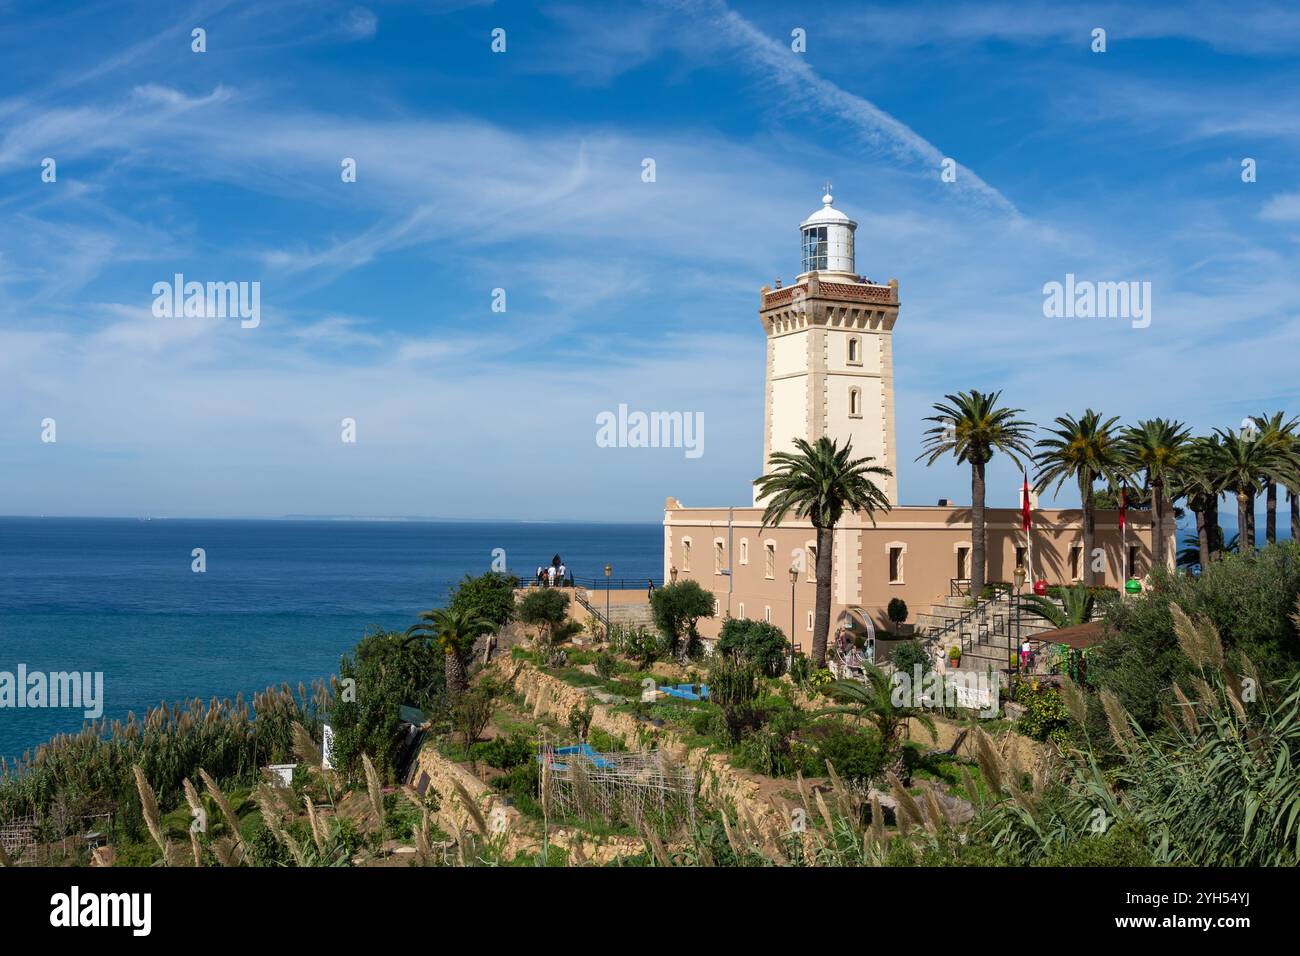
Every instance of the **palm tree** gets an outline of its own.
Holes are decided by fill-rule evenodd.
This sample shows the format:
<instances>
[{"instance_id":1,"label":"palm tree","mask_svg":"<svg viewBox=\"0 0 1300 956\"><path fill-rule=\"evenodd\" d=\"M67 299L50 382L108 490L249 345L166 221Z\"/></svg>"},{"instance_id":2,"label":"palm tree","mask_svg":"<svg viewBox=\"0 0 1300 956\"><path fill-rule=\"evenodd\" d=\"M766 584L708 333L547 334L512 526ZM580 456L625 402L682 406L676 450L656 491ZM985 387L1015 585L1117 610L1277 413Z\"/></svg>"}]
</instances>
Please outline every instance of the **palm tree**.
<instances>
[{"instance_id":1,"label":"palm tree","mask_svg":"<svg viewBox=\"0 0 1300 956\"><path fill-rule=\"evenodd\" d=\"M1170 499L1183 499L1195 515L1197 530L1194 558L1187 560L1185 555L1180 554L1176 562L1181 566L1199 565L1202 570L1207 567L1215 552L1221 550L1222 536L1218 518L1218 501L1223 489L1215 464L1220 453L1217 436L1199 436L1191 440L1189 452L1170 489Z\"/></svg>"},{"instance_id":2,"label":"palm tree","mask_svg":"<svg viewBox=\"0 0 1300 956\"><path fill-rule=\"evenodd\" d=\"M935 724L931 716L919 707L895 705L893 681L877 666L869 663L864 665L865 683L855 680L840 680L828 684L824 690L827 695L840 702L841 706L823 709L820 714L850 714L873 725L880 735L888 759L892 756L896 761L892 770L901 777L905 758L902 746L902 738L909 719L914 719L930 733L932 739L937 739ZM922 688L913 688L919 694Z\"/></svg>"},{"instance_id":3,"label":"palm tree","mask_svg":"<svg viewBox=\"0 0 1300 956\"><path fill-rule=\"evenodd\" d=\"M1079 420L1065 415L1056 419L1057 429L1049 429L1049 436L1038 441L1035 446L1041 450L1033 458L1039 470L1034 480L1038 491L1055 482L1054 495L1071 477L1078 482L1083 511L1084 585L1095 585L1092 557L1095 546L1095 518L1094 483L1102 478L1112 485L1120 483L1124 479L1123 460L1115 427L1118 417L1113 417L1103 422L1101 414L1088 408Z\"/></svg>"},{"instance_id":4,"label":"palm tree","mask_svg":"<svg viewBox=\"0 0 1300 956\"><path fill-rule=\"evenodd\" d=\"M1175 480L1184 466L1189 450L1189 433L1182 423L1159 418L1143 421L1126 429L1121 440L1121 445L1129 470L1145 472L1145 482L1152 494L1153 528L1152 554L1155 565L1163 566L1167 559L1165 529L1166 488Z\"/></svg>"},{"instance_id":5,"label":"palm tree","mask_svg":"<svg viewBox=\"0 0 1300 956\"><path fill-rule=\"evenodd\" d=\"M1219 480L1224 488L1236 493L1238 508L1239 551L1243 554L1253 554L1256 542L1252 520L1256 494L1268 480L1285 481L1290 473L1290 457L1277 442L1263 440L1257 433L1216 430L1219 440L1215 466Z\"/></svg>"},{"instance_id":6,"label":"palm tree","mask_svg":"<svg viewBox=\"0 0 1300 956\"><path fill-rule=\"evenodd\" d=\"M1058 629L1082 624L1091 620L1095 600L1087 585L1082 583L1063 591L1061 608L1049 597L1037 595L1029 595L1023 598L1023 610L1046 620Z\"/></svg>"},{"instance_id":7,"label":"palm tree","mask_svg":"<svg viewBox=\"0 0 1300 956\"><path fill-rule=\"evenodd\" d=\"M405 637L408 642L429 641L444 652L446 688L449 695L456 696L468 687L468 653L479 636L491 632L495 626L492 621L474 616L472 612L458 608L437 608L419 613L419 622L406 630Z\"/></svg>"},{"instance_id":8,"label":"palm tree","mask_svg":"<svg viewBox=\"0 0 1300 956\"><path fill-rule=\"evenodd\" d=\"M1284 412L1279 411L1270 416L1254 416L1252 420L1259 429L1258 440L1274 444L1285 458L1292 459L1291 465L1293 470L1300 462L1295 460L1300 454L1300 441L1296 433L1300 420L1293 418L1288 421ZM1277 539L1277 490L1279 482L1276 478L1268 478L1265 485L1266 501L1266 544L1275 544ZM1296 540L1296 524L1297 514L1295 488L1298 483L1293 475L1285 480L1291 490L1292 510L1292 540Z\"/></svg>"},{"instance_id":9,"label":"palm tree","mask_svg":"<svg viewBox=\"0 0 1300 956\"><path fill-rule=\"evenodd\" d=\"M886 495L870 476L892 476L888 468L871 464L873 457L852 458L850 441L841 449L835 441L823 436L814 445L802 439L795 439L797 453L775 452L769 458L770 473L753 480L760 497L769 500L764 512L762 529L779 524L792 509L798 517L808 519L816 530L816 596L812 659L816 667L825 667L831 603L833 531L847 510L868 515L874 526L876 509L888 512L891 506Z\"/></svg>"},{"instance_id":10,"label":"palm tree","mask_svg":"<svg viewBox=\"0 0 1300 956\"><path fill-rule=\"evenodd\" d=\"M924 450L917 460L925 458L928 467L945 454L952 453L959 463L970 462L972 478L972 519L971 594L977 600L984 587L986 574L985 469L993 454L1000 450L1020 466L1022 457L1031 457L1028 441L1033 424L1015 417L1024 410L998 407L1001 392L985 393L974 390L945 396L945 401L932 405L937 414L924 419L936 424L925 432Z\"/></svg>"}]
</instances>

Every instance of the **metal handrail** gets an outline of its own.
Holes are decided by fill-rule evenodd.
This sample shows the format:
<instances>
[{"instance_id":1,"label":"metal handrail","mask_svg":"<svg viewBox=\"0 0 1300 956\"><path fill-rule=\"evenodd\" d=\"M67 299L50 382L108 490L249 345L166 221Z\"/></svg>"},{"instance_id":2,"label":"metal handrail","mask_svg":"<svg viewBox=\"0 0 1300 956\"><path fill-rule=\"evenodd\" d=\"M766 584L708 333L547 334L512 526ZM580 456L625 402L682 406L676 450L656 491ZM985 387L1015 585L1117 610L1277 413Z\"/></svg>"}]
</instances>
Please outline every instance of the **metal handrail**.
<instances>
[{"instance_id":1,"label":"metal handrail","mask_svg":"<svg viewBox=\"0 0 1300 956\"><path fill-rule=\"evenodd\" d=\"M662 578L649 575L645 577L631 578L579 577L569 572L566 576L563 586L558 583L554 586L585 588L589 590L645 590L652 581L656 589L663 586ZM521 588L537 587L538 583L535 574L522 574L518 572L511 572L519 579Z\"/></svg>"}]
</instances>

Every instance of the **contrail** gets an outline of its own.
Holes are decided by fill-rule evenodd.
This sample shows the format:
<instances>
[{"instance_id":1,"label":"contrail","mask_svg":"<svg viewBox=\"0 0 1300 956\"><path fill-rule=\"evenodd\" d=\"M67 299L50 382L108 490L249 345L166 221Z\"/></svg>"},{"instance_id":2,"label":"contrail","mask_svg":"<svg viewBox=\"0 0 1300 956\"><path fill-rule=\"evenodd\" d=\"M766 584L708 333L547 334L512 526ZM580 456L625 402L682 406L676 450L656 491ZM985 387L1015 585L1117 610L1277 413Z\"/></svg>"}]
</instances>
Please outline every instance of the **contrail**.
<instances>
[{"instance_id":1,"label":"contrail","mask_svg":"<svg viewBox=\"0 0 1300 956\"><path fill-rule=\"evenodd\" d=\"M863 97L848 92L817 74L802 57L764 33L720 0L665 0L666 4L712 21L717 33L728 45L747 57L750 63L777 83L792 101L798 100L850 125L870 147L913 167L932 170L937 181L944 154L922 136ZM964 165L959 165L957 180L952 185L977 202L994 207L1018 219L1021 215L1013 203Z\"/></svg>"}]
</instances>

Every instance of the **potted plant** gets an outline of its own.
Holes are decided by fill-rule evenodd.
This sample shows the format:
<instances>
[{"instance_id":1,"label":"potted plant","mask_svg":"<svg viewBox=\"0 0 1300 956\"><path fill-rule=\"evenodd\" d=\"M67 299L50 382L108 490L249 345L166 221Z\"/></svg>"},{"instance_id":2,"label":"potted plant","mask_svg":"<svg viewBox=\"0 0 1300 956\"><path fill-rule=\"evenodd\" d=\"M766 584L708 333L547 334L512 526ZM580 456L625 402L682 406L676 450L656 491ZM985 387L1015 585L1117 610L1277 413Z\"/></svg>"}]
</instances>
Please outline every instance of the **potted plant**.
<instances>
[{"instance_id":1,"label":"potted plant","mask_svg":"<svg viewBox=\"0 0 1300 956\"><path fill-rule=\"evenodd\" d=\"M955 669L955 668L959 667L962 654L961 648L957 645L953 645L948 651L948 655L950 666Z\"/></svg>"}]
</instances>

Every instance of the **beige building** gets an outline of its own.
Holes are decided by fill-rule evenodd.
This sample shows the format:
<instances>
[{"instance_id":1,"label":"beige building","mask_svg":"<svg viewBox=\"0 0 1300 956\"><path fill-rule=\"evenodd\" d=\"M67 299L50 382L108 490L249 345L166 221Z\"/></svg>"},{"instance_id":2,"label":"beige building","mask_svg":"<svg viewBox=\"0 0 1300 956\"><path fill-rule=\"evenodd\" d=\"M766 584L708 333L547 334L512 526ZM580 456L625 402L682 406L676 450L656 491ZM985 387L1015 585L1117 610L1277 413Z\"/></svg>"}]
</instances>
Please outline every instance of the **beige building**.
<instances>
[{"instance_id":1,"label":"beige building","mask_svg":"<svg viewBox=\"0 0 1300 956\"><path fill-rule=\"evenodd\" d=\"M802 271L790 286L761 289L759 316L767 341L765 378L763 472L771 452L792 450L796 438L830 437L892 470L895 477L879 482L894 507L871 522L866 516L847 515L834 534L832 623L848 608L861 608L880 630L889 627L884 608L895 596L907 602L910 621L959 589L970 573L971 531L969 506L899 506L892 339L900 308L898 281L878 284L855 273L854 222L834 207L828 193L822 207L801 224ZM667 499L664 523L664 580L693 578L716 595L718 616L700 626L705 639L714 637L726 616L767 620L794 634L797 645L806 652L811 642L815 596L815 531L807 521L790 520L763 530L761 503L752 495L753 506L695 508ZM1084 556L1080 509L1038 509L1034 498L1031 575L1057 585L1081 580L1089 559L1098 568L1097 583L1121 588L1127 576L1143 577L1151 561L1151 514L1129 510L1127 534L1121 536L1116 511L1098 513L1095 554ZM1012 581L1015 567L1029 558L1019 507L987 509L987 581ZM1007 488L1006 499L1019 504L1019 490ZM1172 528L1167 553L1174 553Z\"/></svg>"}]
</instances>

